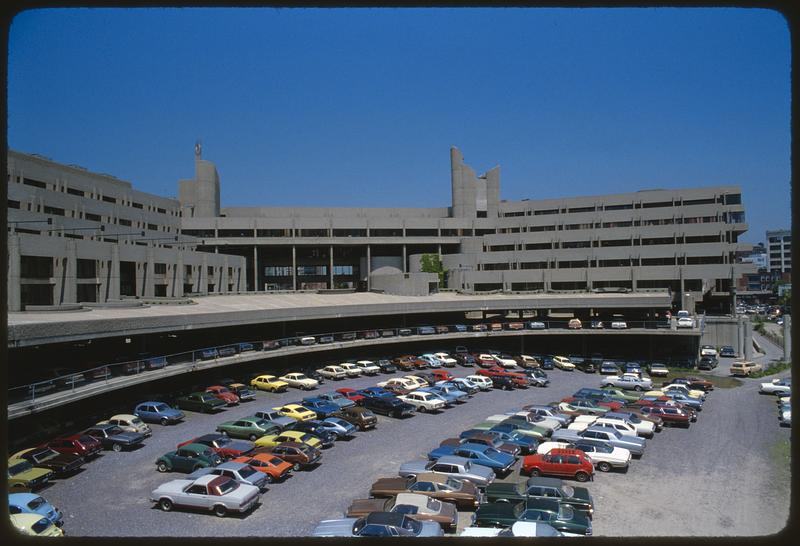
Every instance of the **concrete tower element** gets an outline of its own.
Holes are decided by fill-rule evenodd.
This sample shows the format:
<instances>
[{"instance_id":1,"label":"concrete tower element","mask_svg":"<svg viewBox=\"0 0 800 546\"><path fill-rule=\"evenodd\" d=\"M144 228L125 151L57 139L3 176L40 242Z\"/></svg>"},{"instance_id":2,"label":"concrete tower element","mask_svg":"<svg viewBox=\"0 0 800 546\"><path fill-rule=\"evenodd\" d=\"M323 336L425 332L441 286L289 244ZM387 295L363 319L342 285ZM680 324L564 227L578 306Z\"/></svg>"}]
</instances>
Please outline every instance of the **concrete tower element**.
<instances>
[{"instance_id":1,"label":"concrete tower element","mask_svg":"<svg viewBox=\"0 0 800 546\"><path fill-rule=\"evenodd\" d=\"M499 166L494 167L479 178L473 169L464 163L463 154L455 147L451 147L450 153L451 159L452 218L478 218L478 212L485 213L487 217L496 217L498 212L499 194L499 177L500 171Z\"/></svg>"},{"instance_id":2,"label":"concrete tower element","mask_svg":"<svg viewBox=\"0 0 800 546\"><path fill-rule=\"evenodd\" d=\"M213 163L202 159L202 147L199 141L195 144L195 179L179 180L179 199L184 217L220 217L220 182L217 170Z\"/></svg>"}]
</instances>

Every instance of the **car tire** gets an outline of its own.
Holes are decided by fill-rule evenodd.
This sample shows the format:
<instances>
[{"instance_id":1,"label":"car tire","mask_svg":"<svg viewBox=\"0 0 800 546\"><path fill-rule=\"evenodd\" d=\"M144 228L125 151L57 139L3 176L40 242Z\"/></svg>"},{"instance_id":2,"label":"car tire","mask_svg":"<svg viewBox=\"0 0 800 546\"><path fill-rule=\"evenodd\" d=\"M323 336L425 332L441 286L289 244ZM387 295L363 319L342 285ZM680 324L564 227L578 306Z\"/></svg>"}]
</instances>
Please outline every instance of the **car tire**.
<instances>
[{"instance_id":1,"label":"car tire","mask_svg":"<svg viewBox=\"0 0 800 546\"><path fill-rule=\"evenodd\" d=\"M608 462L602 461L597 464L597 469L603 472L608 472L611 470L611 466Z\"/></svg>"},{"instance_id":2,"label":"car tire","mask_svg":"<svg viewBox=\"0 0 800 546\"><path fill-rule=\"evenodd\" d=\"M122 450L122 445L117 443L116 443L112 445L112 450L116 452L121 452Z\"/></svg>"},{"instance_id":3,"label":"car tire","mask_svg":"<svg viewBox=\"0 0 800 546\"><path fill-rule=\"evenodd\" d=\"M425 413L427 411L425 407L423 406L418 406L417 409L418 412L421 413Z\"/></svg>"},{"instance_id":4,"label":"car tire","mask_svg":"<svg viewBox=\"0 0 800 546\"><path fill-rule=\"evenodd\" d=\"M529 476L534 477L536 477L541 476L541 472L540 470L536 468L533 468L528 471Z\"/></svg>"},{"instance_id":5,"label":"car tire","mask_svg":"<svg viewBox=\"0 0 800 546\"><path fill-rule=\"evenodd\" d=\"M272 475L267 473L265 473L265 483L269 484L273 483L274 479Z\"/></svg>"},{"instance_id":6,"label":"car tire","mask_svg":"<svg viewBox=\"0 0 800 546\"><path fill-rule=\"evenodd\" d=\"M220 432L222 433L221 434L226 437L228 437L228 432L224 430Z\"/></svg>"},{"instance_id":7,"label":"car tire","mask_svg":"<svg viewBox=\"0 0 800 546\"><path fill-rule=\"evenodd\" d=\"M249 437L249 440L253 442L257 440L258 438L259 437L255 434L251 434Z\"/></svg>"},{"instance_id":8,"label":"car tire","mask_svg":"<svg viewBox=\"0 0 800 546\"><path fill-rule=\"evenodd\" d=\"M168 419L164 418L161 418L159 422L162 426L164 426L168 425L169 422Z\"/></svg>"},{"instance_id":9,"label":"car tire","mask_svg":"<svg viewBox=\"0 0 800 546\"><path fill-rule=\"evenodd\" d=\"M227 513L227 508L224 506L219 504L214 506L213 511L216 516L220 517L224 517Z\"/></svg>"},{"instance_id":10,"label":"car tire","mask_svg":"<svg viewBox=\"0 0 800 546\"><path fill-rule=\"evenodd\" d=\"M163 461L157 463L157 469L158 471L163 473L168 471L169 469L168 465L164 462Z\"/></svg>"},{"instance_id":11,"label":"car tire","mask_svg":"<svg viewBox=\"0 0 800 546\"><path fill-rule=\"evenodd\" d=\"M172 510L173 506L173 504L171 500L166 498L161 498L163 499L160 499L158 504L160 509L163 511L168 512Z\"/></svg>"},{"instance_id":12,"label":"car tire","mask_svg":"<svg viewBox=\"0 0 800 546\"><path fill-rule=\"evenodd\" d=\"M642 391L642 387L638 385L637 384L634 388L634 390L638 392Z\"/></svg>"},{"instance_id":13,"label":"car tire","mask_svg":"<svg viewBox=\"0 0 800 546\"><path fill-rule=\"evenodd\" d=\"M584 482L588 481L589 477L589 474L585 473L587 472L577 472L575 476L575 479L580 482Z\"/></svg>"}]
</instances>

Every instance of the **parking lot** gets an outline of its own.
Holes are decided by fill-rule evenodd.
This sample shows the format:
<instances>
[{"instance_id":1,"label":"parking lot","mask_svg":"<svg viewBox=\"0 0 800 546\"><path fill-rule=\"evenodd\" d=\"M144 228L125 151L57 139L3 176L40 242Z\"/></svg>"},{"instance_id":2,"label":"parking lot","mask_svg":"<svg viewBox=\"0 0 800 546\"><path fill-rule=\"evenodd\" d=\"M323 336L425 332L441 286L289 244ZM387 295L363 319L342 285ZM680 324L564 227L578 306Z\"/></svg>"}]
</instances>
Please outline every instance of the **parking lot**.
<instances>
[{"instance_id":1,"label":"parking lot","mask_svg":"<svg viewBox=\"0 0 800 546\"><path fill-rule=\"evenodd\" d=\"M377 430L357 433L356 437L325 450L320 467L295 473L283 483L272 484L257 509L243 517L218 518L210 514L181 511L161 512L148 499L150 491L160 484L183 474L160 474L155 469L155 459L181 442L214 430L218 423L301 398L307 394L294 390L280 394L258 393L257 400L210 415L188 412L186 421L175 426L152 425L154 432L143 447L133 452L105 452L76 476L55 482L40 493L65 512L65 532L72 536L306 536L321 519L341 518L352 500L367 497L370 485L379 477L396 475L400 463L425 456L427 452L490 414L515 409L525 404L554 402L584 386L599 387L599 375L552 370L550 387L477 393L469 402L436 414L420 414L401 420L380 416ZM757 395L759 379L752 379L736 389L714 389L696 423L688 429L666 429L650 440L643 458L633 461L627 473L599 473L588 486L595 500L594 535L604 536L681 535L685 536L766 535L779 531L786 523L789 512L789 469L776 464L771 447L789 437L790 430L778 427L774 397ZM322 384L320 392L345 386L362 389L390 376L378 375ZM724 374L732 359L723 359L715 373ZM459 529L469 524L469 512L460 514ZM458 367L452 370L457 375L467 375L471 369ZM520 479L517 470L505 479Z\"/></svg>"}]
</instances>

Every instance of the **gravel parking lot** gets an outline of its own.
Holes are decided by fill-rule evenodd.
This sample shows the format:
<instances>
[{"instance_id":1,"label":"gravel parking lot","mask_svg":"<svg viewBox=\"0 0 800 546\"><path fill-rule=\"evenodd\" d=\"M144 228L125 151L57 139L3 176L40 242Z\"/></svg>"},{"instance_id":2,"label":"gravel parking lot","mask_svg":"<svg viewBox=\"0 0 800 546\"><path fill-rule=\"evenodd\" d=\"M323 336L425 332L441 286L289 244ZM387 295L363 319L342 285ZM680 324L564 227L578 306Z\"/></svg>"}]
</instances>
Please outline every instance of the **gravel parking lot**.
<instances>
[{"instance_id":1,"label":"gravel parking lot","mask_svg":"<svg viewBox=\"0 0 800 546\"><path fill-rule=\"evenodd\" d=\"M552 370L550 387L523 390L480 392L467 403L437 414L420 414L401 420L380 416L377 430L357 433L356 437L324 451L322 464L313 470L297 472L283 483L272 484L262 498L262 505L248 515L218 518L210 514L175 511L166 513L154 508L147 496L157 485L183 474L159 474L155 469L155 458L175 447L177 443L214 430L220 422L302 398L306 393L295 390L280 394L259 393L257 399L211 416L188 412L186 422L172 426L151 425L155 431L144 447L132 452L106 452L76 476L55 482L40 493L66 513L65 532L71 536L306 536L320 520L341 517L352 500L366 497L371 484L379 477L396 475L399 464L425 455L443 439L455 435L493 413L507 411L528 403L548 403L569 395L582 386L599 386L599 375ZM771 447L789 438L790 430L778 427L775 398L757 394L759 380L751 379L739 388L713 390L697 421L688 429L666 429L649 442L643 458L633 461L627 473L599 473L588 486L595 500L594 535L606 536L676 535L681 536L749 536L774 534L786 525L789 512L789 469L776 464ZM373 385L387 375L323 383L320 392L344 386L359 388ZM724 358L715 373L725 374L731 360ZM459 527L467 526L470 513L461 513ZM469 369L456 367L456 375L468 375ZM517 470L505 479L520 479ZM776 357L769 353L764 360Z\"/></svg>"}]
</instances>

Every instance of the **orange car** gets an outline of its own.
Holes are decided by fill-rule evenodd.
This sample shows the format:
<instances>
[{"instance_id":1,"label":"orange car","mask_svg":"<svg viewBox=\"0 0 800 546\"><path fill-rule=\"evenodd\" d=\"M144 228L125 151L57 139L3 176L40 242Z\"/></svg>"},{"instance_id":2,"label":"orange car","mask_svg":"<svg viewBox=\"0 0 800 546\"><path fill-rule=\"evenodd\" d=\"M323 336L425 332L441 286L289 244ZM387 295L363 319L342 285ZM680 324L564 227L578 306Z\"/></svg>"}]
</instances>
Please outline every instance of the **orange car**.
<instances>
[{"instance_id":1,"label":"orange car","mask_svg":"<svg viewBox=\"0 0 800 546\"><path fill-rule=\"evenodd\" d=\"M233 462L245 463L251 466L255 469L266 474L266 479L267 483L271 483L276 480L281 480L288 476L292 468L292 464L276 456L269 453L257 453L252 456L243 456L233 459Z\"/></svg>"},{"instance_id":2,"label":"orange car","mask_svg":"<svg viewBox=\"0 0 800 546\"><path fill-rule=\"evenodd\" d=\"M210 394L217 398L222 400L229 406L238 405L240 400L238 396L232 392L226 387L217 385L207 387L205 392Z\"/></svg>"}]
</instances>

